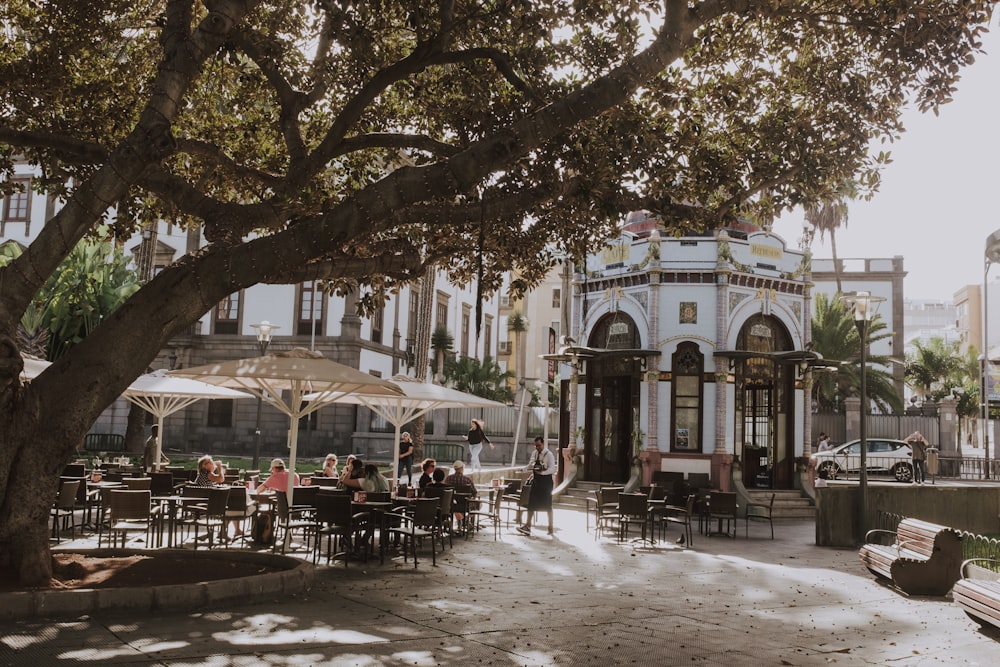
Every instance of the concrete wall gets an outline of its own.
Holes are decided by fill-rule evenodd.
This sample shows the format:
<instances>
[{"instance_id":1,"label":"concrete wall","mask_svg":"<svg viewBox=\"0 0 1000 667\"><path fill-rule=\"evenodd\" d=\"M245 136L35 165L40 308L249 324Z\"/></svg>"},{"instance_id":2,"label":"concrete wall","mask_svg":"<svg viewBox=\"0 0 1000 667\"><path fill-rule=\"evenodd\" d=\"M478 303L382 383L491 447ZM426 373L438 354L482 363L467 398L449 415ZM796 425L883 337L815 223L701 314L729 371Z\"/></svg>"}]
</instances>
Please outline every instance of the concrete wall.
<instances>
[{"instance_id":1,"label":"concrete wall","mask_svg":"<svg viewBox=\"0 0 1000 667\"><path fill-rule=\"evenodd\" d=\"M869 528L877 527L874 520L879 511L917 518L975 533L993 535L1000 533L1000 486L944 486L925 484L908 486L878 485L869 487ZM858 489L856 485L834 485L816 489L817 520L816 525L816 544L820 546L852 547L861 542L855 527L857 513Z\"/></svg>"}]
</instances>

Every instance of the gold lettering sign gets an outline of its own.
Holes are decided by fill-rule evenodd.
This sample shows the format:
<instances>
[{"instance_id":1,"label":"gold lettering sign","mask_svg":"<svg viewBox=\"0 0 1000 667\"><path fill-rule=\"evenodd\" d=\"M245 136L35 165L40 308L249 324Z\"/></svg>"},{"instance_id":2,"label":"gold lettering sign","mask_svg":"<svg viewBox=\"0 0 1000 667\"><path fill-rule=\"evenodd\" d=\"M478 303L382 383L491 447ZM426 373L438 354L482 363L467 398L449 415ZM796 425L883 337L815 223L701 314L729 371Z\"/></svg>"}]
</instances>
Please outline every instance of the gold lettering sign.
<instances>
[{"instance_id":1,"label":"gold lettering sign","mask_svg":"<svg viewBox=\"0 0 1000 667\"><path fill-rule=\"evenodd\" d=\"M782 258L782 252L781 248L755 243L751 243L750 246L751 255L772 259L779 260Z\"/></svg>"},{"instance_id":2,"label":"gold lettering sign","mask_svg":"<svg viewBox=\"0 0 1000 667\"><path fill-rule=\"evenodd\" d=\"M601 255L601 260L604 265L607 265L626 262L629 257L629 245L624 243L610 246L602 250Z\"/></svg>"}]
</instances>

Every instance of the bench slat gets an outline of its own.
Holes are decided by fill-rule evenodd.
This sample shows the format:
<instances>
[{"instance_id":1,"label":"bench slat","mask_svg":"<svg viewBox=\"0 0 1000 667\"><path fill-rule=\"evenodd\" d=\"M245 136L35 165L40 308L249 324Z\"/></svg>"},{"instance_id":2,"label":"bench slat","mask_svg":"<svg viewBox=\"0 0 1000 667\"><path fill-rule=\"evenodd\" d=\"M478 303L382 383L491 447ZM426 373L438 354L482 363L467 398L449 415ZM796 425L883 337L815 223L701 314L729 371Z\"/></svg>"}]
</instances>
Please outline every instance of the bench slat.
<instances>
[{"instance_id":1,"label":"bench slat","mask_svg":"<svg viewBox=\"0 0 1000 667\"><path fill-rule=\"evenodd\" d=\"M951 528L916 519L903 519L897 528L895 544L890 546L877 544L865 544L859 551L860 560L875 574L891 579L896 587L908 594L945 595L959 578L962 559L961 535Z\"/></svg>"}]
</instances>

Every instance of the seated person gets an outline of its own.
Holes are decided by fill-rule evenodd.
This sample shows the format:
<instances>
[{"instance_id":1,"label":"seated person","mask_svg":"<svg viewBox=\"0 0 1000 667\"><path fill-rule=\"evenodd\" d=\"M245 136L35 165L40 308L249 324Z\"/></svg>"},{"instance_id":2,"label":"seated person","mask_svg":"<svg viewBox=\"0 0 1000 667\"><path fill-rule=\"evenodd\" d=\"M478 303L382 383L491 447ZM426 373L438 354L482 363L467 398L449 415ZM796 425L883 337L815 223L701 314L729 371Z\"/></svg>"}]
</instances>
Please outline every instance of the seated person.
<instances>
[{"instance_id":1,"label":"seated person","mask_svg":"<svg viewBox=\"0 0 1000 667\"><path fill-rule=\"evenodd\" d=\"M435 467L433 470L432 479L420 490L419 497L426 497L427 489L434 487L440 487L445 485L444 482L446 475L444 469Z\"/></svg>"},{"instance_id":2,"label":"seated person","mask_svg":"<svg viewBox=\"0 0 1000 667\"><path fill-rule=\"evenodd\" d=\"M198 461L198 473L192 485L203 487L215 485L225 483L225 469L221 462L215 462L210 455L204 455Z\"/></svg>"},{"instance_id":3,"label":"seated person","mask_svg":"<svg viewBox=\"0 0 1000 667\"><path fill-rule=\"evenodd\" d=\"M363 466L364 473L362 477L356 478L348 478L345 482L345 486L351 488L355 488L369 492L380 492L385 493L390 491L390 485L388 480L379 472L378 467L372 464L368 464Z\"/></svg>"},{"instance_id":4,"label":"seated person","mask_svg":"<svg viewBox=\"0 0 1000 667\"><path fill-rule=\"evenodd\" d=\"M814 483L814 487L817 488L828 487L829 474L827 469L825 468L818 471L818 477Z\"/></svg>"},{"instance_id":5,"label":"seated person","mask_svg":"<svg viewBox=\"0 0 1000 667\"><path fill-rule=\"evenodd\" d=\"M425 458L421 464L422 474L418 481L419 495L422 495L422 492L427 485L432 481L432 476L436 467L436 461L432 458Z\"/></svg>"},{"instance_id":6,"label":"seated person","mask_svg":"<svg viewBox=\"0 0 1000 667\"><path fill-rule=\"evenodd\" d=\"M344 468L340 471L340 486L342 487L346 486L346 480L353 478L355 479L363 476L363 463L353 453L347 457Z\"/></svg>"},{"instance_id":7,"label":"seated person","mask_svg":"<svg viewBox=\"0 0 1000 667\"><path fill-rule=\"evenodd\" d=\"M336 455L331 453L327 455L324 462L323 471L325 477L330 478L337 478L339 473L337 469L338 463L338 459Z\"/></svg>"},{"instance_id":8,"label":"seated person","mask_svg":"<svg viewBox=\"0 0 1000 667\"><path fill-rule=\"evenodd\" d=\"M463 486L469 487L473 498L478 494L472 479L464 475L464 462L460 460L456 460L453 465L453 472L444 479L444 485L455 487ZM468 499L456 497L455 502L456 511L454 513L454 517L458 525L462 525L468 504Z\"/></svg>"},{"instance_id":9,"label":"seated person","mask_svg":"<svg viewBox=\"0 0 1000 667\"><path fill-rule=\"evenodd\" d=\"M258 486L258 491L288 491L289 472L285 469L285 464L282 459L277 458L272 460L270 469L271 473L267 480ZM293 473L293 486L300 485L300 480L298 475Z\"/></svg>"}]
</instances>

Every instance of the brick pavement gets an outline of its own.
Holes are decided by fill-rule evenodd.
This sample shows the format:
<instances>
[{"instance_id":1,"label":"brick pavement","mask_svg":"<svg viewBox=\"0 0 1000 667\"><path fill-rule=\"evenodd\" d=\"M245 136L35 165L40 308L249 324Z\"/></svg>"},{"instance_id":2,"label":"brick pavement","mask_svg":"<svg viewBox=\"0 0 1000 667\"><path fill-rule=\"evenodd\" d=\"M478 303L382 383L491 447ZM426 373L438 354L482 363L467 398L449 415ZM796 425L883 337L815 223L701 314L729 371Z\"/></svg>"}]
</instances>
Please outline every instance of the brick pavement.
<instances>
[{"instance_id":1,"label":"brick pavement","mask_svg":"<svg viewBox=\"0 0 1000 667\"><path fill-rule=\"evenodd\" d=\"M672 542L655 545L623 544L585 532L582 512L556 509L556 536L537 530L531 538L506 529L498 543L489 532L459 541L431 566L429 558L416 569L400 561L319 568L311 591L268 603L180 613L101 613L73 620L0 623L0 665L388 665L994 665L1000 660L1000 632L981 630L947 598L907 598L876 582L860 563L854 550L815 547L812 522L776 522L776 540L767 539L767 526L751 525L751 539L737 538L694 536L694 548L682 549Z\"/></svg>"}]
</instances>

